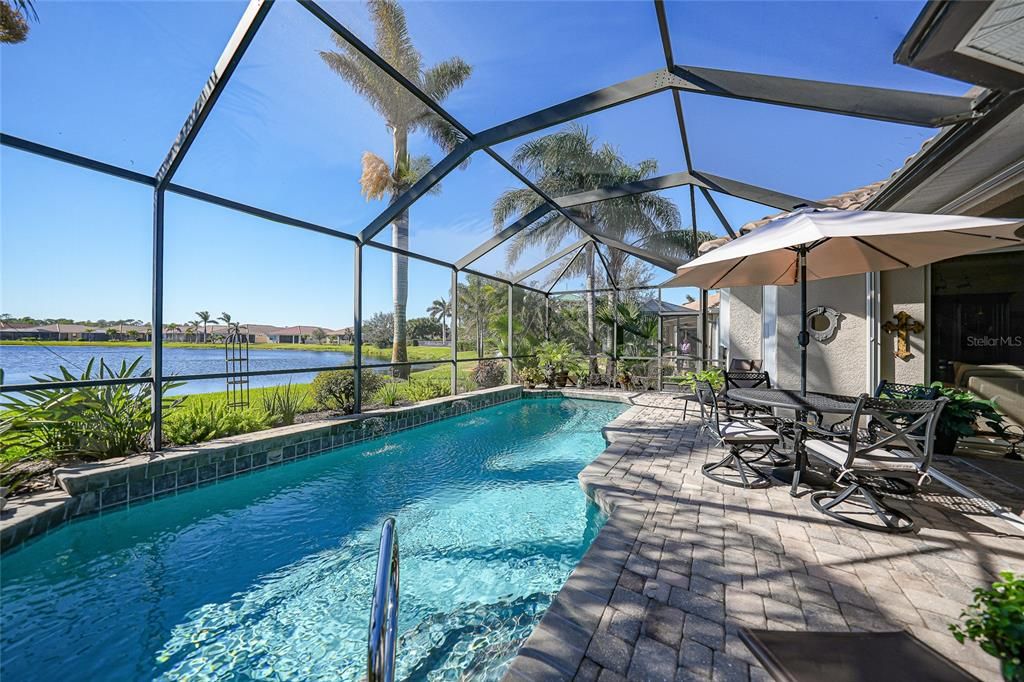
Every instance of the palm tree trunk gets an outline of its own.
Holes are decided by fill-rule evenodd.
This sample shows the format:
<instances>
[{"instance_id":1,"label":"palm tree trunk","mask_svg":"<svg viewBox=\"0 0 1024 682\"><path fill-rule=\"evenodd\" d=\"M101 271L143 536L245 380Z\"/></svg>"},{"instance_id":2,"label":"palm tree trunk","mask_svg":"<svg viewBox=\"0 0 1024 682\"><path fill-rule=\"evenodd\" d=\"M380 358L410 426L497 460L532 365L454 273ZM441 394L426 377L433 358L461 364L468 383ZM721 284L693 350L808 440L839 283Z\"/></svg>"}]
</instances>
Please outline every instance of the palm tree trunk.
<instances>
[{"instance_id":1,"label":"palm tree trunk","mask_svg":"<svg viewBox=\"0 0 1024 682\"><path fill-rule=\"evenodd\" d=\"M624 265L624 257L621 252L616 250L610 254L609 263L609 270L614 281L621 282L621 272ZM617 375L617 361L614 357L609 360L607 367L607 378L609 386L614 386ZM618 297L615 290L608 292L608 303L611 310L615 311L617 309ZM618 336L618 329L613 327L612 334ZM618 351L617 345L613 339L613 346Z\"/></svg>"},{"instance_id":2,"label":"palm tree trunk","mask_svg":"<svg viewBox=\"0 0 1024 682\"><path fill-rule=\"evenodd\" d=\"M589 358L589 374L594 376L598 371L598 365L596 355L596 298L594 293L595 283L595 244L591 242L586 245L586 282L587 328L588 332L587 347L587 354Z\"/></svg>"},{"instance_id":3,"label":"palm tree trunk","mask_svg":"<svg viewBox=\"0 0 1024 682\"><path fill-rule=\"evenodd\" d=\"M408 256L393 253L393 339L392 362L404 362L408 361L407 348L408 261ZM393 172L397 181L401 172L408 164L408 149L407 130L396 128L393 132L394 158ZM407 252L409 245L409 214L407 210L399 214L392 224L392 245ZM392 375L404 379L409 377L410 368L406 366L392 368ZM407 188L402 183L396 183L396 188L391 198L393 203Z\"/></svg>"}]
</instances>

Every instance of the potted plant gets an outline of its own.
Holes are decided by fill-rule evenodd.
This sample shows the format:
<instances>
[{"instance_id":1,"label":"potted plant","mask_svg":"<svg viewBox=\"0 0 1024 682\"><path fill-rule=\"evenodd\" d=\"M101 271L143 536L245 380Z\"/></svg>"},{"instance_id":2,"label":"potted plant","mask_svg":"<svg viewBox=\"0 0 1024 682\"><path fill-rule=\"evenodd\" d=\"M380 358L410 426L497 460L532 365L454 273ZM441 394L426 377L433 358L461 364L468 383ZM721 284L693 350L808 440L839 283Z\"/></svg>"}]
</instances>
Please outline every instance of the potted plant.
<instances>
[{"instance_id":1,"label":"potted plant","mask_svg":"<svg viewBox=\"0 0 1024 682\"><path fill-rule=\"evenodd\" d=\"M1024 682L1024 577L1018 578L1009 572L1001 572L1000 578L987 589L976 587L974 601L961 615L962 624L951 624L949 628L955 638L962 644L967 639L977 642L984 651L1000 660L1003 678L1008 682Z\"/></svg>"},{"instance_id":2,"label":"potted plant","mask_svg":"<svg viewBox=\"0 0 1024 682\"><path fill-rule=\"evenodd\" d=\"M525 367L519 371L519 376L520 380L526 388L533 388L539 383L544 380L544 373L537 367Z\"/></svg>"},{"instance_id":3,"label":"potted plant","mask_svg":"<svg viewBox=\"0 0 1024 682\"><path fill-rule=\"evenodd\" d=\"M568 380L568 373L570 368L581 362L582 356L572 348L568 342L564 341L555 342L545 341L538 347L537 354L538 364L546 370L549 387L564 387Z\"/></svg>"},{"instance_id":4,"label":"potted plant","mask_svg":"<svg viewBox=\"0 0 1024 682\"><path fill-rule=\"evenodd\" d=\"M691 392L696 393L696 381L704 381L710 384L715 391L721 390L724 386L724 376L722 370L718 368L713 367L699 371L689 371L684 373L681 378L680 384L688 387Z\"/></svg>"},{"instance_id":5,"label":"potted plant","mask_svg":"<svg viewBox=\"0 0 1024 682\"><path fill-rule=\"evenodd\" d=\"M980 399L972 393L958 388L945 386L940 382L933 382L932 387L938 389L941 395L950 400L942 410L938 421L934 452L941 454L952 454L960 437L974 435L977 420L983 420L988 427L999 433L1003 428L1003 417L995 410L995 401Z\"/></svg>"}]
</instances>

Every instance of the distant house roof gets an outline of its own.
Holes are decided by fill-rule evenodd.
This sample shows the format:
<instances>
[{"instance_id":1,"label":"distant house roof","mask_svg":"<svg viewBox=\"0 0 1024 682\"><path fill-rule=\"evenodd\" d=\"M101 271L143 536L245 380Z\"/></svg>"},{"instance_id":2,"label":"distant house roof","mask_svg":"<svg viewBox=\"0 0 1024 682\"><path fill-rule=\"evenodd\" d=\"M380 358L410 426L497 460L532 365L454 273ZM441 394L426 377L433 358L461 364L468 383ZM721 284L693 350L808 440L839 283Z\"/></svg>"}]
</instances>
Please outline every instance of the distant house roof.
<instances>
[{"instance_id":1,"label":"distant house roof","mask_svg":"<svg viewBox=\"0 0 1024 682\"><path fill-rule=\"evenodd\" d=\"M299 336L312 335L318 328L326 333L327 329L323 327L299 325L290 327L278 328L271 333L275 335L292 336Z\"/></svg>"},{"instance_id":2,"label":"distant house roof","mask_svg":"<svg viewBox=\"0 0 1024 682\"><path fill-rule=\"evenodd\" d=\"M720 303L720 293L716 293L708 294L708 309L711 310L717 308ZM684 309L700 312L700 300L698 299L683 305Z\"/></svg>"}]
</instances>

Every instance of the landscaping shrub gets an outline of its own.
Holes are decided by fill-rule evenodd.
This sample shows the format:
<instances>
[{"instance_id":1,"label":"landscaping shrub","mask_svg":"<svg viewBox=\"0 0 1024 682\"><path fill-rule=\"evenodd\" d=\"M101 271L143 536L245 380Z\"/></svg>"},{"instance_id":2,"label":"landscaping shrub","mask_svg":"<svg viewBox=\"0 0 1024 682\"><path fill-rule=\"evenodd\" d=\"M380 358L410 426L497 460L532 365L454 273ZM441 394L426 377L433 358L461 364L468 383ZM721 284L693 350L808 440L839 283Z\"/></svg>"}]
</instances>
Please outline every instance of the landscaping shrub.
<instances>
[{"instance_id":1,"label":"landscaping shrub","mask_svg":"<svg viewBox=\"0 0 1024 682\"><path fill-rule=\"evenodd\" d=\"M392 381L384 383L374 394L374 400L382 405L390 407L396 404L400 396L399 383Z\"/></svg>"},{"instance_id":2,"label":"landscaping shrub","mask_svg":"<svg viewBox=\"0 0 1024 682\"><path fill-rule=\"evenodd\" d=\"M177 409L164 421L163 430L165 439L173 444L182 445L198 443L213 439L257 431L269 428L271 419L269 415L261 410L248 409L230 409L222 403L205 403L197 402Z\"/></svg>"},{"instance_id":3,"label":"landscaping shrub","mask_svg":"<svg viewBox=\"0 0 1024 682\"><path fill-rule=\"evenodd\" d=\"M335 410L348 414L353 413L355 401L355 393L354 376L352 370L331 370L318 373L312 382L313 400L320 409ZM380 375L368 369L364 369L361 374L361 383L363 392L371 395L380 388L384 380Z\"/></svg>"},{"instance_id":4,"label":"landscaping shrub","mask_svg":"<svg viewBox=\"0 0 1024 682\"><path fill-rule=\"evenodd\" d=\"M261 406L263 411L267 416L270 423L275 426L289 425L294 424L296 416L302 411L304 400L304 394L298 390L293 389L292 384L288 383L285 387L278 386L264 392L261 397Z\"/></svg>"},{"instance_id":5,"label":"landscaping shrub","mask_svg":"<svg viewBox=\"0 0 1024 682\"><path fill-rule=\"evenodd\" d=\"M956 639L962 644L967 639L973 640L987 653L999 659L1001 663L1003 678L1009 682L1024 682L1024 577L1015 577L1011 572L1001 572L999 580L995 581L989 589L979 588L974 589L974 602L961 614L962 624L951 624L949 628Z\"/></svg>"},{"instance_id":6,"label":"landscaping shrub","mask_svg":"<svg viewBox=\"0 0 1024 682\"><path fill-rule=\"evenodd\" d=\"M70 454L88 459L120 457L146 450L150 423L151 386L147 383L65 389L46 388L47 382L121 378L149 376L149 369L136 373L141 356L131 363L123 361L118 369L111 369L101 358L95 374L96 359L90 361L79 377L60 366L60 376L48 375L38 380L40 388L16 394L6 394L0 406L3 424L0 428L0 447L17 451L22 459ZM179 401L165 397L164 406L166 413L170 414ZM164 392L180 386L182 382L164 382Z\"/></svg>"},{"instance_id":7,"label":"landscaping shrub","mask_svg":"<svg viewBox=\"0 0 1024 682\"><path fill-rule=\"evenodd\" d=\"M489 388L502 385L506 382L506 367L504 361L496 360L481 360L471 371L471 378L476 383L479 388Z\"/></svg>"},{"instance_id":8,"label":"landscaping shrub","mask_svg":"<svg viewBox=\"0 0 1024 682\"><path fill-rule=\"evenodd\" d=\"M414 378L401 386L402 394L408 399L414 402L419 402L449 395L451 391L450 381L437 377L429 377L427 378Z\"/></svg>"}]
</instances>

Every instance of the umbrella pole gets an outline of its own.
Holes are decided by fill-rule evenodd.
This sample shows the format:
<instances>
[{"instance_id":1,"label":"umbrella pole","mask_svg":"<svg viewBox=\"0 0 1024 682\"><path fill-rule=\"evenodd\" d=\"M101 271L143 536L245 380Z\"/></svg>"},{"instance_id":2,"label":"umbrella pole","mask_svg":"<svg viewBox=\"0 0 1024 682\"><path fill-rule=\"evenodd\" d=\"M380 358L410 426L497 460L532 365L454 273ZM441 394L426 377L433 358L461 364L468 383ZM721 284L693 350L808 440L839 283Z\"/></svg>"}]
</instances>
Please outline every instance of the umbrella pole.
<instances>
[{"instance_id":1,"label":"umbrella pole","mask_svg":"<svg viewBox=\"0 0 1024 682\"><path fill-rule=\"evenodd\" d=\"M807 249L806 245L801 244L798 250L798 256L800 287L801 330L798 336L798 343L800 347L800 361L801 365L800 372L801 395L806 397L807 389L807 347L809 343L809 337L807 321L807 302L806 261Z\"/></svg>"}]
</instances>

